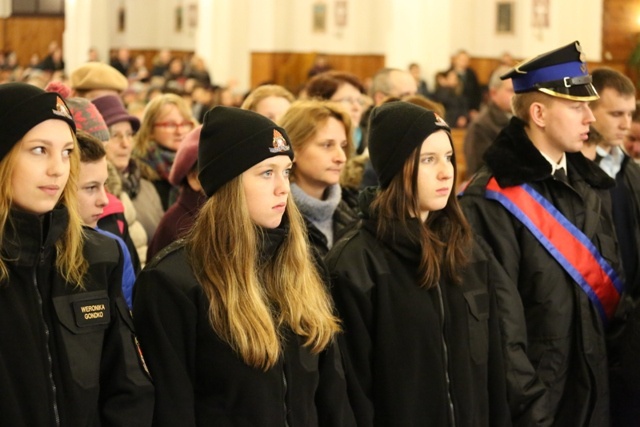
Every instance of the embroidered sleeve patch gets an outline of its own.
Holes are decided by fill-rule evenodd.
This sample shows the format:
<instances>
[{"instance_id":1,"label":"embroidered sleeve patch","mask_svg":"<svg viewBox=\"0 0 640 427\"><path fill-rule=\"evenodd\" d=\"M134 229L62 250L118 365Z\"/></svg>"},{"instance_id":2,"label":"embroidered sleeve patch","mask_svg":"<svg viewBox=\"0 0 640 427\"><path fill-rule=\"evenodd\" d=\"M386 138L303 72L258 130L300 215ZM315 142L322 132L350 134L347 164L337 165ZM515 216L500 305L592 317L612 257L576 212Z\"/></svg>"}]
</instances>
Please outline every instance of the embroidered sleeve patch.
<instances>
[{"instance_id":1,"label":"embroidered sleeve patch","mask_svg":"<svg viewBox=\"0 0 640 427\"><path fill-rule=\"evenodd\" d=\"M73 310L76 323L78 327L83 327L108 324L112 320L110 319L109 298L99 298L97 299L78 301L73 302Z\"/></svg>"}]
</instances>

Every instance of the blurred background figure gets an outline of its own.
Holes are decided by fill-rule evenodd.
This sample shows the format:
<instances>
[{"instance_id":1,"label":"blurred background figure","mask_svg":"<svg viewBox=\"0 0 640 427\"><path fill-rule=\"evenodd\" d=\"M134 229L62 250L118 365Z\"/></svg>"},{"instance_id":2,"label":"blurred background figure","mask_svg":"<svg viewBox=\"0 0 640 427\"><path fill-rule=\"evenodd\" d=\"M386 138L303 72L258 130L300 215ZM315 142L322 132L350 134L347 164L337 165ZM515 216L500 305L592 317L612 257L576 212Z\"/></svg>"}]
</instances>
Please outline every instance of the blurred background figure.
<instances>
[{"instance_id":1,"label":"blurred background figure","mask_svg":"<svg viewBox=\"0 0 640 427\"><path fill-rule=\"evenodd\" d=\"M513 84L510 78L503 80L500 77L508 72L510 68L504 67L500 67L493 72L490 79L488 89L488 102L482 109L479 115L471 122L465 135L464 146L464 152L466 163L466 178L469 178L478 170L482 163L482 157L487 148L491 145L499 133L508 123L512 116L511 105L511 100L514 94Z\"/></svg>"},{"instance_id":2,"label":"blurred background figure","mask_svg":"<svg viewBox=\"0 0 640 427\"><path fill-rule=\"evenodd\" d=\"M91 47L88 52L87 58L87 62L98 62L100 61L99 54L96 48L95 47Z\"/></svg>"},{"instance_id":3,"label":"blurred background figure","mask_svg":"<svg viewBox=\"0 0 640 427\"><path fill-rule=\"evenodd\" d=\"M192 55L187 65L185 74L187 78L196 80L196 82L205 85L210 85L212 80L211 81L211 76L203 58L197 55Z\"/></svg>"},{"instance_id":4,"label":"blurred background figure","mask_svg":"<svg viewBox=\"0 0 640 427\"><path fill-rule=\"evenodd\" d=\"M309 70L307 75L309 79L318 74L331 70L332 68L328 61L328 59L326 55L322 53L318 53L315 57L312 67Z\"/></svg>"},{"instance_id":5,"label":"blurred background figure","mask_svg":"<svg viewBox=\"0 0 640 427\"><path fill-rule=\"evenodd\" d=\"M429 97L429 94L427 82L422 78L420 65L417 63L411 63L408 68L409 71L416 81L418 94L419 94L425 97Z\"/></svg>"},{"instance_id":6,"label":"blurred background figure","mask_svg":"<svg viewBox=\"0 0 640 427\"><path fill-rule=\"evenodd\" d=\"M480 85L475 71L470 66L470 58L468 53L464 50L460 50L453 56L452 61L451 70L454 70L457 75L462 88L462 95L466 100L468 108L468 116L472 119L478 114L482 100L482 89Z\"/></svg>"},{"instance_id":7,"label":"blurred background figure","mask_svg":"<svg viewBox=\"0 0 640 427\"><path fill-rule=\"evenodd\" d=\"M631 124L630 129L625 138L624 147L628 155L632 158L637 162L640 162L640 102L636 102L636 109L633 115Z\"/></svg>"},{"instance_id":8,"label":"blurred background figure","mask_svg":"<svg viewBox=\"0 0 640 427\"><path fill-rule=\"evenodd\" d=\"M357 154L361 154L365 148L362 132L360 124L364 110L366 106L365 90L361 81L354 75L350 73L339 71L330 71L316 75L310 79L306 87L306 96L311 99L329 100L335 102L349 114L351 118L354 145Z\"/></svg>"},{"instance_id":9,"label":"blurred background figure","mask_svg":"<svg viewBox=\"0 0 640 427\"><path fill-rule=\"evenodd\" d=\"M128 48L121 47L117 52L115 56L110 61L110 65L119 71L122 75L127 76L130 68L132 64L131 63L130 52Z\"/></svg>"},{"instance_id":10,"label":"blurred background figure","mask_svg":"<svg viewBox=\"0 0 640 427\"><path fill-rule=\"evenodd\" d=\"M460 81L458 74L452 69L446 71L440 72L436 75L436 87L432 97L435 101L443 105L445 109L445 121L453 128L463 128L467 126L469 119L469 107L468 100L463 93L464 89Z\"/></svg>"},{"instance_id":11,"label":"blurred background figure","mask_svg":"<svg viewBox=\"0 0 640 427\"><path fill-rule=\"evenodd\" d=\"M277 123L286 112L295 98L288 90L281 86L277 85L262 85L250 92L241 105L242 109L253 111L266 117Z\"/></svg>"}]
</instances>

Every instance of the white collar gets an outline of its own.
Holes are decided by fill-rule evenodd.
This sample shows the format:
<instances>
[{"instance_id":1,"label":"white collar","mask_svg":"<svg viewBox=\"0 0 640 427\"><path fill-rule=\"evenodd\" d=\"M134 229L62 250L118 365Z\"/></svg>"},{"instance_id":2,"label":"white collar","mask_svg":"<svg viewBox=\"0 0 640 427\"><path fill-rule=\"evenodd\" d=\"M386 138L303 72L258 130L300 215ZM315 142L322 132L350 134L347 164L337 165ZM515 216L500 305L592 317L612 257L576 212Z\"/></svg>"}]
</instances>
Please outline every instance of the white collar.
<instances>
[{"instance_id":1,"label":"white collar","mask_svg":"<svg viewBox=\"0 0 640 427\"><path fill-rule=\"evenodd\" d=\"M554 174L555 171L559 169L564 169L565 173L568 174L567 164L566 157L566 153L563 153L561 160L557 163L547 155L544 152L540 151L540 154L547 160L550 165L552 169L550 174Z\"/></svg>"}]
</instances>

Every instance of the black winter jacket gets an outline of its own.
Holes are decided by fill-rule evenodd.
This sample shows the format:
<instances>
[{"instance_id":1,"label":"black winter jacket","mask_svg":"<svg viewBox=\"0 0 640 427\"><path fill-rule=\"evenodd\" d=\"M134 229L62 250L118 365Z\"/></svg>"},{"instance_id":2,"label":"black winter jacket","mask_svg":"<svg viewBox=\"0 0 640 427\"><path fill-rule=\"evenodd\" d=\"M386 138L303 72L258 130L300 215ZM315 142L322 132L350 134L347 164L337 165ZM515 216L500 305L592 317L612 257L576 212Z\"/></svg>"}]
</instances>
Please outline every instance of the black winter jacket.
<instances>
[{"instance_id":1,"label":"black winter jacket","mask_svg":"<svg viewBox=\"0 0 640 427\"><path fill-rule=\"evenodd\" d=\"M625 289L627 296L624 303L633 302L619 309L620 313L640 300L640 165L636 164L629 156L625 154L621 169L616 178L616 188L610 190L613 203L613 217L621 250L624 270L626 276ZM632 349L637 346L634 335L640 326L636 323L640 317L636 315L632 315L624 325L631 331L622 331L617 335L611 335L609 341L610 387L612 426L625 426L637 424L640 419L640 386L638 379L640 368L637 361L640 356L640 352Z\"/></svg>"},{"instance_id":2,"label":"black winter jacket","mask_svg":"<svg viewBox=\"0 0 640 427\"><path fill-rule=\"evenodd\" d=\"M61 278L55 266L55 243L60 239L68 223L66 208L60 207L41 217L12 210L3 238L3 256L9 271L9 281L0 286L0 386L0 424L15 427L88 426L150 426L153 407L153 386L144 371L136 348L132 322L121 289L122 265L119 246L116 241L87 228L83 251L90 266L84 280L85 290L78 289Z\"/></svg>"},{"instance_id":3,"label":"black winter jacket","mask_svg":"<svg viewBox=\"0 0 640 427\"><path fill-rule=\"evenodd\" d=\"M334 242L336 242L353 227L358 220L357 211L343 199L337 206L333 216L333 222ZM305 217L303 217L307 228L308 236L309 241L320 257L324 257L329 250L327 239L323 233L310 221Z\"/></svg>"},{"instance_id":4,"label":"black winter jacket","mask_svg":"<svg viewBox=\"0 0 640 427\"><path fill-rule=\"evenodd\" d=\"M332 248L325 261L331 274L333 299L343 322L344 333L340 340L346 368L350 400L360 426L510 426L495 297L492 287L497 281L506 280L488 250L474 243L468 266L462 272L463 284L456 285L442 281L438 287L428 290L417 285L420 248L399 226L392 225L396 238L376 239L375 219L367 218L365 210L363 221ZM414 225L417 234L417 219Z\"/></svg>"},{"instance_id":5,"label":"black winter jacket","mask_svg":"<svg viewBox=\"0 0 640 427\"><path fill-rule=\"evenodd\" d=\"M566 153L570 186L553 178L550 165L527 137L522 119L513 118L485 153L485 162L461 197L461 204L473 228L487 241L511 282L509 287L498 289L498 302L501 312L506 359L509 401L515 425L609 426L609 395L606 338L607 333L598 313L586 295L530 232L498 202L485 198L485 186L493 175L502 188L527 183L556 207L589 238L612 267L620 274L618 249L610 211L611 203L608 190L615 182L580 153Z\"/></svg>"},{"instance_id":6,"label":"black winter jacket","mask_svg":"<svg viewBox=\"0 0 640 427\"><path fill-rule=\"evenodd\" d=\"M304 338L285 331L284 357L273 367L265 371L248 366L227 343L218 337L208 319L209 302L192 271L182 242L178 241L162 250L140 274L136 283L136 293L134 303L134 318L143 350L156 386L156 407L153 426L267 426L311 427L318 426L335 427L356 425L346 397L346 387L341 358L337 344L333 344L319 355L311 354L307 347L303 347Z\"/></svg>"}]
</instances>

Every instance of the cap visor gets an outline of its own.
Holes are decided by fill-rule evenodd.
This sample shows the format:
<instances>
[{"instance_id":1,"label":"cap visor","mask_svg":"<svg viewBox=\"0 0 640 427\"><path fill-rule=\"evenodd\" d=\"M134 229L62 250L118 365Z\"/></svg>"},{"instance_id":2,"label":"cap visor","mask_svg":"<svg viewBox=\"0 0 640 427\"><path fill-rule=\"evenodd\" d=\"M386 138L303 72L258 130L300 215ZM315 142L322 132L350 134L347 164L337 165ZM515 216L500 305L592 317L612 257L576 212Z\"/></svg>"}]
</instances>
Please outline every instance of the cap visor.
<instances>
[{"instance_id":1,"label":"cap visor","mask_svg":"<svg viewBox=\"0 0 640 427\"><path fill-rule=\"evenodd\" d=\"M593 101L599 99L599 96L593 85L590 83L583 85L573 85L569 87L539 88L539 91L554 97L577 101Z\"/></svg>"}]
</instances>

